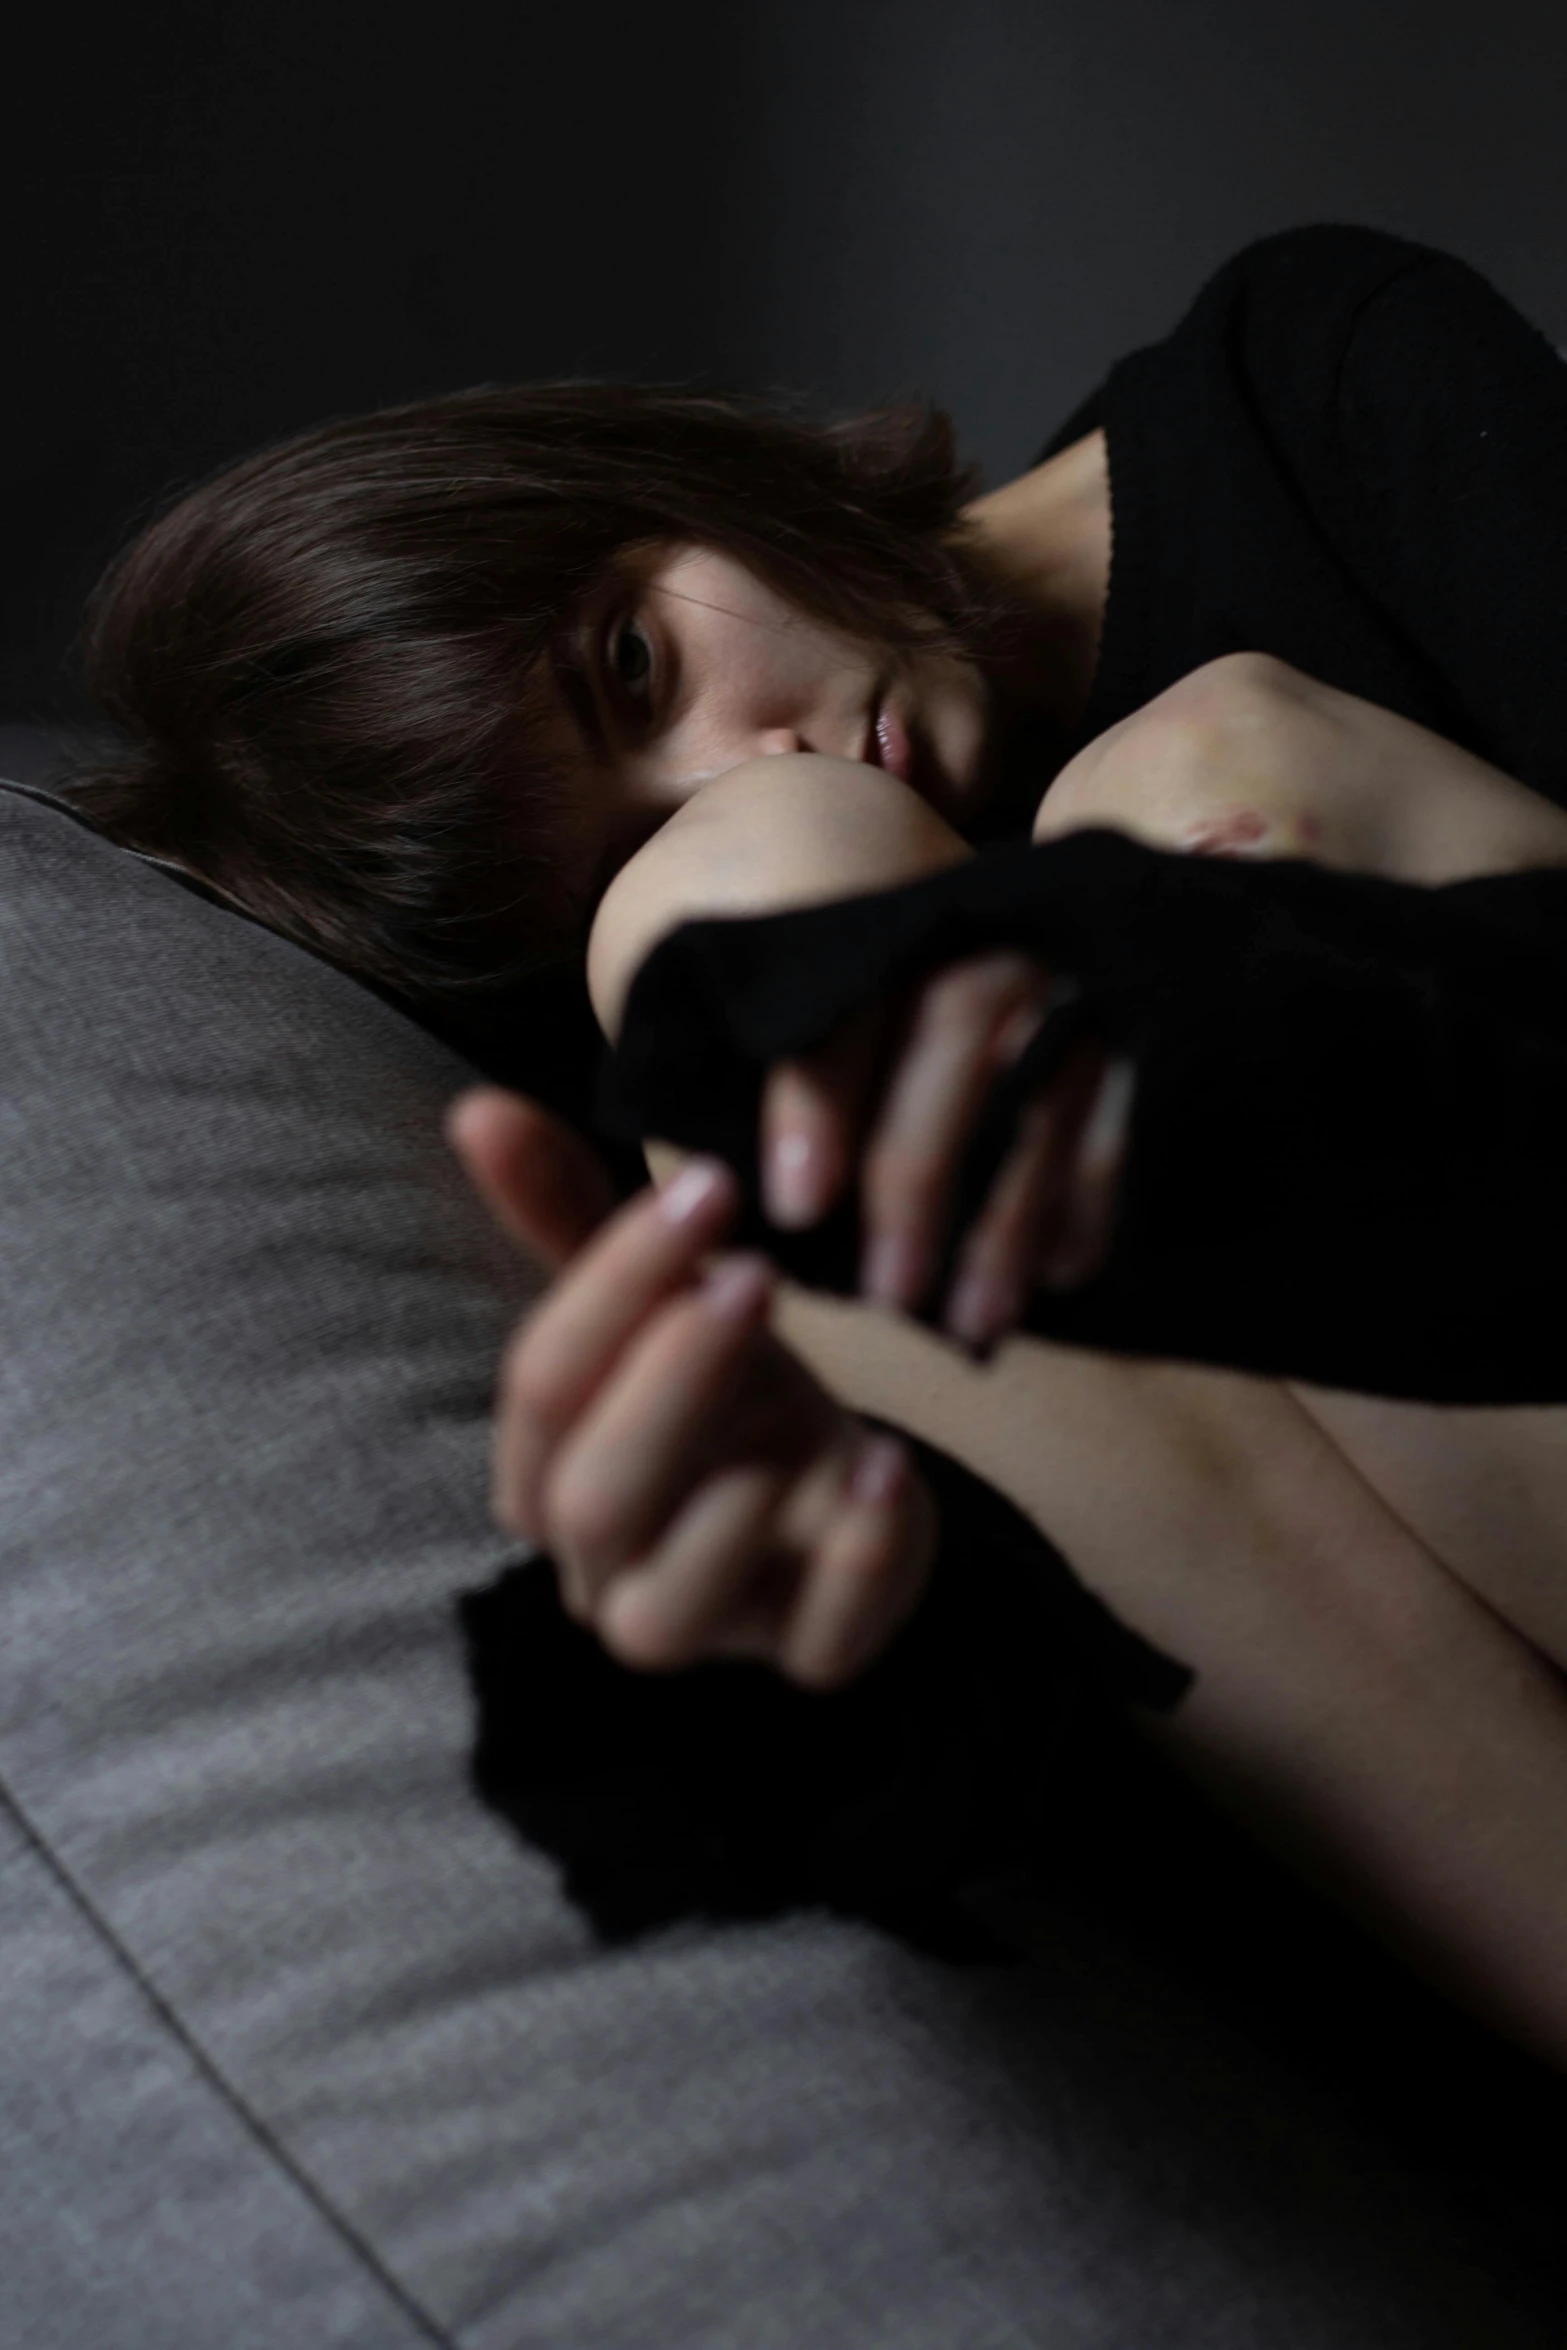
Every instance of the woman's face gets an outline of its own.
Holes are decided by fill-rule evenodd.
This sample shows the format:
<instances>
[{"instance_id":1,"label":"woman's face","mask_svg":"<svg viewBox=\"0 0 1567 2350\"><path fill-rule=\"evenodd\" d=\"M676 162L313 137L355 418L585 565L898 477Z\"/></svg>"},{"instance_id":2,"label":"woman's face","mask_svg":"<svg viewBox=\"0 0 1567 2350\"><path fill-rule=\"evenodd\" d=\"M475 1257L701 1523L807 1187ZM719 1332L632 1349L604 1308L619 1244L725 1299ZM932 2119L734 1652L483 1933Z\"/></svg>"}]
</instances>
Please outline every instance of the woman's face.
<instances>
[{"instance_id":1,"label":"woman's face","mask_svg":"<svg viewBox=\"0 0 1567 2350\"><path fill-rule=\"evenodd\" d=\"M671 547L603 589L582 617L580 676L571 702L584 765L582 866L572 880L596 899L616 871L664 821L712 779L755 757L817 751L867 763L894 772L959 827L978 790L988 719L988 689L974 664L943 654L894 655L836 631L787 601L736 559L708 547Z\"/></svg>"}]
</instances>

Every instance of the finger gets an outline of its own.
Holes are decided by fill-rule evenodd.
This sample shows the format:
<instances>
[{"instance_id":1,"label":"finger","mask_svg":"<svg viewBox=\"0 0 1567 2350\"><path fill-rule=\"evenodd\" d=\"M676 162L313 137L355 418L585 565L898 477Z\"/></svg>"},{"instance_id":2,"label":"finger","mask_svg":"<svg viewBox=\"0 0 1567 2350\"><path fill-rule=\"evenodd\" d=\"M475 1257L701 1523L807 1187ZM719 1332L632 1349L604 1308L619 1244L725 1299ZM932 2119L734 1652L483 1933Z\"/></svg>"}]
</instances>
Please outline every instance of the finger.
<instances>
[{"instance_id":1,"label":"finger","mask_svg":"<svg viewBox=\"0 0 1567 2350\"><path fill-rule=\"evenodd\" d=\"M703 1257L733 1218L738 1198L734 1177L717 1161L693 1160L663 1190L643 1192L612 1216L519 1326L503 1357L498 1395L491 1508L500 1524L524 1535L539 1536L539 1482L558 1444L612 1371L626 1345L666 1300L695 1279Z\"/></svg>"},{"instance_id":2,"label":"finger","mask_svg":"<svg viewBox=\"0 0 1567 2350\"><path fill-rule=\"evenodd\" d=\"M873 1110L885 1054L908 1008L902 996L890 1003L873 1005L843 1023L817 1052L776 1064L769 1074L762 1098L759 1141L763 1204L771 1222L783 1229L801 1229L820 1219L840 1195Z\"/></svg>"},{"instance_id":3,"label":"finger","mask_svg":"<svg viewBox=\"0 0 1567 2350\"><path fill-rule=\"evenodd\" d=\"M1104 1076L1106 1056L1098 1042L1086 1042L1071 1053L1043 1096L1027 1105L1018 1122L1016 1136L980 1214L963 1243L942 1321L950 1334L977 1351L990 1348L1019 1321L1038 1266L1064 1232L1071 1171Z\"/></svg>"},{"instance_id":4,"label":"finger","mask_svg":"<svg viewBox=\"0 0 1567 2350\"><path fill-rule=\"evenodd\" d=\"M484 1200L507 1233L554 1268L574 1255L613 1208L615 1195L607 1173L595 1152L568 1124L528 1099L490 1086L463 1092L447 1110L446 1136Z\"/></svg>"},{"instance_id":5,"label":"finger","mask_svg":"<svg viewBox=\"0 0 1567 2350\"><path fill-rule=\"evenodd\" d=\"M801 1586L800 1595L779 1642L779 1661L790 1677L813 1689L839 1686L876 1656L914 1609L927 1583L935 1551L935 1509L921 1481L915 1477L907 1448L894 1437L876 1434L865 1442L848 1481L843 1500Z\"/></svg>"},{"instance_id":6,"label":"finger","mask_svg":"<svg viewBox=\"0 0 1567 2350\"><path fill-rule=\"evenodd\" d=\"M676 1516L650 1553L611 1580L600 1595L595 1622L606 1645L625 1662L646 1670L672 1670L720 1650L733 1651L737 1631L750 1628L753 1589L769 1550L773 1523L786 1481L782 1469L764 1464L745 1464L709 1479Z\"/></svg>"},{"instance_id":7,"label":"finger","mask_svg":"<svg viewBox=\"0 0 1567 2350\"><path fill-rule=\"evenodd\" d=\"M764 1328L772 1290L771 1270L760 1257L726 1258L694 1293L669 1305L629 1344L615 1370L542 1475L541 1533L579 1604L594 1607L606 1582L647 1550L711 1462L715 1430L728 1424L727 1411L744 1380L743 1358Z\"/></svg>"},{"instance_id":8,"label":"finger","mask_svg":"<svg viewBox=\"0 0 1567 2350\"><path fill-rule=\"evenodd\" d=\"M865 1154L863 1184L867 1237L860 1282L862 1293L882 1304L909 1309L918 1304L929 1282L964 1146L998 1068L1025 1043L1042 1010L1046 981L1024 957L1010 954L977 958L942 973L924 992Z\"/></svg>"},{"instance_id":9,"label":"finger","mask_svg":"<svg viewBox=\"0 0 1567 2350\"><path fill-rule=\"evenodd\" d=\"M1135 1095L1135 1065L1119 1057L1106 1067L1085 1124L1069 1175L1060 1230L1048 1245L1037 1275L1044 1286L1058 1291L1081 1285L1101 1269L1112 1238Z\"/></svg>"}]
</instances>

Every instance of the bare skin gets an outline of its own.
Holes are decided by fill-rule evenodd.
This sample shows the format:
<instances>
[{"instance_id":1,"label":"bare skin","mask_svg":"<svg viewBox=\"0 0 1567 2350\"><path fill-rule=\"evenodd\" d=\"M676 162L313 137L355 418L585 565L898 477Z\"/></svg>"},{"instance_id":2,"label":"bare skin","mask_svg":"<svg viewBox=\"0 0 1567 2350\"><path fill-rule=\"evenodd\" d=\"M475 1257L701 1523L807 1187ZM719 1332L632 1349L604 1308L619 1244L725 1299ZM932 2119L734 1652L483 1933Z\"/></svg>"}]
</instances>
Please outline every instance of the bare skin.
<instances>
[{"instance_id":1,"label":"bare skin","mask_svg":"<svg viewBox=\"0 0 1567 2350\"><path fill-rule=\"evenodd\" d=\"M715 1256L737 1205L734 1178L718 1163L692 1160L676 1179L611 1213L609 1182L591 1150L564 1123L520 1097L481 1088L455 1103L447 1132L499 1223L559 1277L517 1329L502 1361L491 1502L497 1522L550 1550L566 1608L629 1665L659 1671L720 1654L760 1658L808 1687L832 1687L867 1663L917 1603L932 1560L935 1530L932 1502L897 1441L868 1435L857 1416L768 1325L776 1290L761 1259Z\"/></svg>"},{"instance_id":2,"label":"bare skin","mask_svg":"<svg viewBox=\"0 0 1567 2350\"><path fill-rule=\"evenodd\" d=\"M728 1296L730 1352L787 1427L792 1469L751 1436L763 1406L727 1418L724 1444L698 1401L683 1420L659 1412L665 1364L641 1342L668 1316L693 1363L719 1362L699 1297L701 1270L724 1225L724 1171L715 1168L708 1207L683 1228L675 1260L651 1200L599 1230L608 1203L602 1172L558 1121L516 1098L481 1092L456 1105L452 1140L496 1216L562 1278L507 1351L498 1424L495 1504L502 1521L549 1544L569 1603L626 1660L654 1669L715 1652L762 1655L807 1684L827 1687L858 1667L916 1601L931 1550L929 1499L896 1446L877 1447L858 1494L866 1539L846 1548L829 1538L865 1445L857 1416L765 1337L766 1289ZM560 711L561 747L578 765L576 838L562 844L560 882L566 901L590 906L637 850L748 762L820 754L914 783L959 825L980 808L987 786L986 737L999 684L950 654L909 659L838 635L713 548L668 546L603 579L579 617L588 708ZM1070 722L1088 689L1110 559L1108 480L1103 435L1096 434L969 508L964 527L1018 593L1028 624L1008 690ZM605 1491L604 1418L645 1457L684 1455L692 1518L673 1500L655 1536L630 1491L614 1524L597 1523L583 1496ZM754 1473L760 1452L776 1482L774 1509L701 1508L707 1487ZM643 1269L630 1324L592 1302L627 1277L626 1249ZM766 1538L767 1591L735 1595L736 1565ZM573 1353L577 1314L601 1336ZM635 1568L645 1600L634 1604L621 1589Z\"/></svg>"},{"instance_id":3,"label":"bare skin","mask_svg":"<svg viewBox=\"0 0 1567 2350\"><path fill-rule=\"evenodd\" d=\"M1538 1649L1561 1656L1563 1561L1550 1532L1567 1460L1559 1415L1427 1413L1172 1366L1125 1364L1016 1339L982 1372L913 1327L861 1308L785 1294L775 1326L828 1391L954 1450L1020 1501L1123 1617L1198 1668L1198 1689L1164 1735L1174 1750L1438 1979L1530 2044L1567 2059L1567 1870L1558 1854L1567 1788L1567 1707ZM1239 814L1262 822L1268 846L1297 845L1303 816L1331 861L1355 862L1364 844L1337 835L1332 807L1307 804L1314 760L1408 761L1402 724L1266 668L1199 682L1105 748L1078 782L1077 820L1120 819L1168 842ZM877 778L833 842L805 784L869 783L769 767L736 777L653 843L602 908L594 973L611 1019L617 924L629 969L660 922L719 903L739 908L864 885L880 820L887 879L965 851ZM1429 878L1565 853L1567 821L1462 753L1429 760L1410 823L1388 819L1386 869ZM645 1378L614 1426L615 1448L582 1429L543 1531L570 1550L573 1514L632 1436L651 1389ZM883 1625L898 1621L911 1595L889 1530L872 1571ZM1235 745L1255 744L1270 695L1281 748L1261 792ZM1450 790L1457 866L1424 814ZM1498 1542L1492 1510L1499 1484L1518 1498ZM656 1578L641 1561L641 1601L656 1616ZM1525 1567L1512 1540L1521 1519L1536 1538ZM753 1608L749 1633L765 1648L770 1629ZM1176 788L1183 756L1200 789ZM599 1620L625 1630L611 1595ZM528 1413L513 1396L513 1437ZM1345 819L1365 805L1345 789ZM1377 1483L1390 1462L1397 1492Z\"/></svg>"},{"instance_id":4,"label":"bare skin","mask_svg":"<svg viewBox=\"0 0 1567 2350\"><path fill-rule=\"evenodd\" d=\"M1562 861L1567 854L1567 819L1550 803L1433 733L1258 656L1233 656L1193 674L1090 745L1055 779L1034 820L1036 841L1091 823L1108 823L1159 846L1233 856L1302 856L1336 868L1426 884ZM951 1165L996 1063L1022 1047L1047 998L1049 974L1007 954L959 967L928 989L869 1134L869 1074L885 1057L890 1006L846 1030L812 1066L787 1065L774 1074L763 1106L764 1180L776 1222L811 1223L839 1192L858 1153L869 1244L863 1290L883 1304L917 1304L933 1259ZM603 1021L614 1028L621 982L684 907L736 913L859 891L935 869L969 852L934 810L906 804L894 823L891 781L821 760L749 763L695 797L617 878L602 903L590 946L589 975ZM1077 1062L1034 1119L1030 1149L1016 1158L996 1214L970 1237L945 1325L967 1341L988 1343L1016 1324L1030 1278L1083 1278L1107 1240L1116 1156L1092 1115L1107 1072L1089 1057Z\"/></svg>"},{"instance_id":5,"label":"bare skin","mask_svg":"<svg viewBox=\"0 0 1567 2350\"><path fill-rule=\"evenodd\" d=\"M1068 727L1076 723L1088 695L1109 571L1109 486L1103 434L1095 433L965 509L959 534L1015 607L1016 639L1005 661L986 669L953 652L895 651L850 637L794 606L730 555L700 545L669 545L612 567L586 598L577 623L582 684L571 708L561 704L559 752L575 766L573 836L556 842L557 883L566 902L587 907L635 850L714 779L753 759L809 753L870 764L911 785L961 833L982 821L999 785L994 752L1006 709L1026 706Z\"/></svg>"},{"instance_id":6,"label":"bare skin","mask_svg":"<svg viewBox=\"0 0 1567 2350\"><path fill-rule=\"evenodd\" d=\"M1027 638L999 684L1067 723L1075 723L1086 703L1098 655L1110 571L1111 505L1105 435L1097 429L1050 459L968 505L963 519L995 570L1010 585L1033 622Z\"/></svg>"},{"instance_id":7,"label":"bare skin","mask_svg":"<svg viewBox=\"0 0 1567 2350\"><path fill-rule=\"evenodd\" d=\"M1198 1688L1166 1732L1173 1753L1421 1966L1508 2033L1567 2062L1567 1729L1559 1680L1541 1654L1561 1656L1559 1415L1426 1413L1167 1365L1129 1364L1012 1339L985 1370L893 1313L782 1292L757 1262L713 1292L734 1196L725 1170L708 1168L675 1224L651 1192L610 1217L592 1153L533 1104L482 1091L456 1105L452 1137L495 1212L558 1276L509 1349L496 1422L496 1514L552 1551L571 1607L629 1662L657 1669L710 1653L751 1653L818 1687L855 1672L917 1600L930 1556L929 1504L905 1456L866 1453L855 1406L930 1437L1014 1495L1122 1616L1198 1668ZM641 596L605 612L596 739L585 745L580 887L626 869L595 930L595 980L610 1024L625 976L662 926L705 907L749 908L874 884L876 825L886 816L882 881L954 854L987 785L983 735L996 693L1075 723L1093 675L1109 570L1111 501L1102 435L1093 435L970 507L965 521L1028 617L1011 674L979 677L949 663L900 668L821 629L710 552L673 549L649 568ZM1092 746L1051 788L1039 827L1107 819L1171 845L1235 854L1300 853L1420 877L1560 859L1563 819L1462 752L1268 665L1217 664ZM1043 975L1019 959L940 975L913 1007L884 1008L813 1064L776 1070L767 1093L767 1194L777 1222L808 1223L844 1181L858 1180L883 1248L866 1285L886 1306L908 1301L973 1102L1038 1012ZM1113 1215L1117 1146L1077 1101L1075 1116L1042 1114L982 1220L970 1337L1015 1320L1020 1281L1090 1271ZM820 766L844 810L872 770L911 783L929 805L853 799L859 844L788 837L800 779ZM746 761L773 765L778 828L725 839L722 804L743 805ZM1448 809L1433 829L1430 796L1375 838L1364 821L1407 773Z\"/></svg>"},{"instance_id":8,"label":"bare skin","mask_svg":"<svg viewBox=\"0 0 1567 2350\"><path fill-rule=\"evenodd\" d=\"M1567 859L1567 816L1486 764L1410 724L1268 662L1246 657L1196 674L1092 746L1060 776L1040 808L1034 835L1043 840L1084 822L1112 822L1159 845L1261 855L1308 854L1327 864L1428 884ZM741 770L664 833L622 875L602 907L589 966L602 1016L614 1028L620 984L679 908L744 911L872 886L873 872L904 879L962 857L966 845L888 780L795 763ZM1298 1386L1287 1391L1414 1533L1548 1657L1567 1669L1567 1417L1562 1410L1442 1410ZM1013 1004L1018 958L1004 956L944 978L945 1027L925 1045L916 1027L867 1138L864 1099L878 1034L872 1025L809 1068L778 1072L765 1122L784 1146L792 1123L814 1116L829 1138L812 1148L815 1163L845 1168L858 1148L868 1212L905 1238L907 1260L928 1259L951 1166L994 1061L995 1003ZM997 1219L1015 1260L994 1278L997 1295L1019 1296L1029 1235ZM1033 1153L1049 1164L1051 1129ZM984 1264L983 1232L968 1262Z\"/></svg>"}]
</instances>

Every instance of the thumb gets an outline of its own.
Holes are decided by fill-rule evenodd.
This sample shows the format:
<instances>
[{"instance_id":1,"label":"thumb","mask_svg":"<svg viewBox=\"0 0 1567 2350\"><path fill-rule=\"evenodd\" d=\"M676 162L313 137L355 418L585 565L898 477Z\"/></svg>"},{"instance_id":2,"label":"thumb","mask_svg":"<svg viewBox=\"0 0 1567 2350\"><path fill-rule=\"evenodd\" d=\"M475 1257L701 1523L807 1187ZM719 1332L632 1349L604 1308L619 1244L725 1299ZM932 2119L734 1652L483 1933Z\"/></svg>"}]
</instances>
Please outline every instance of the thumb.
<instances>
[{"instance_id":1,"label":"thumb","mask_svg":"<svg viewBox=\"0 0 1567 2350\"><path fill-rule=\"evenodd\" d=\"M606 1169L589 1144L567 1123L531 1100L491 1086L463 1092L449 1108L445 1123L446 1136L479 1193L508 1235L557 1268L571 1258L610 1212L616 1200Z\"/></svg>"}]
</instances>

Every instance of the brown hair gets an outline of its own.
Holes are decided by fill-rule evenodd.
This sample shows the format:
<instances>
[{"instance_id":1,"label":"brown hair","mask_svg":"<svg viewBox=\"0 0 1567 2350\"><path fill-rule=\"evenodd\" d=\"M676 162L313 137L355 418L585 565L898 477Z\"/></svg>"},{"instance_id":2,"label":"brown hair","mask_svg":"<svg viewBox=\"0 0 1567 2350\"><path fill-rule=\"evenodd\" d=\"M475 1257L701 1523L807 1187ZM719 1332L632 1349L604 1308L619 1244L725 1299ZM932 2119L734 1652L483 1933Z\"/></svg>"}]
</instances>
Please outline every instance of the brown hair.
<instances>
[{"instance_id":1,"label":"brown hair","mask_svg":"<svg viewBox=\"0 0 1567 2350\"><path fill-rule=\"evenodd\" d=\"M186 867L270 927L365 978L429 1001L517 980L571 950L550 868L571 785L559 757L554 679L564 625L606 568L633 549L677 541L709 544L734 554L805 610L867 641L970 648L999 618L953 527L974 480L956 461L950 423L938 412L912 405L825 427L758 403L657 387L568 385L474 390L327 425L252 458L192 492L140 534L109 570L88 609L86 682L124 744L71 779L73 802L115 839Z\"/></svg>"}]
</instances>

